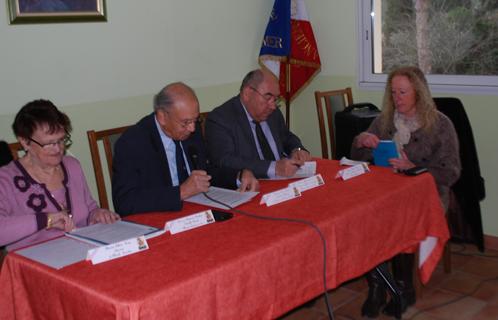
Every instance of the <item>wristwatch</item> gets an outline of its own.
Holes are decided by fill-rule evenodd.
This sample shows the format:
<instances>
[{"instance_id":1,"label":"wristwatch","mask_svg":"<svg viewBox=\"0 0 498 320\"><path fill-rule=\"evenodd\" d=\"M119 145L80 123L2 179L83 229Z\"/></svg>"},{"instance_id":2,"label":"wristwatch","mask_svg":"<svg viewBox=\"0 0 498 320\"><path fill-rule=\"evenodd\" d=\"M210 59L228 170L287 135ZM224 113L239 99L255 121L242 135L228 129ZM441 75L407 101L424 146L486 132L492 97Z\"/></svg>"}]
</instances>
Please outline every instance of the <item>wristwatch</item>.
<instances>
[{"instance_id":1,"label":"wristwatch","mask_svg":"<svg viewBox=\"0 0 498 320\"><path fill-rule=\"evenodd\" d=\"M294 149L291 151L291 154L295 152L301 151L305 151L309 153L309 151L303 147L298 147Z\"/></svg>"}]
</instances>

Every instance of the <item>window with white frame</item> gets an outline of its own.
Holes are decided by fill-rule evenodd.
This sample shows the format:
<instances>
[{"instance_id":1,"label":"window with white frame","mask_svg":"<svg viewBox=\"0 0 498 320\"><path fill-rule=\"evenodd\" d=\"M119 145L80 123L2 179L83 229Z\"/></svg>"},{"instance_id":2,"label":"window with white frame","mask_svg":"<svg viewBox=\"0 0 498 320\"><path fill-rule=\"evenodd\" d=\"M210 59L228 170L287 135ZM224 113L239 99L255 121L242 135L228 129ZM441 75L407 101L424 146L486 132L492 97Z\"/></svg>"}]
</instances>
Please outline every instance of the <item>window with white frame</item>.
<instances>
[{"instance_id":1,"label":"window with white frame","mask_svg":"<svg viewBox=\"0 0 498 320\"><path fill-rule=\"evenodd\" d=\"M415 65L421 68L426 75L433 91L498 95L498 1L494 0L358 0L359 84L361 88L375 88L384 87L388 72L397 67L407 65Z\"/></svg>"}]
</instances>

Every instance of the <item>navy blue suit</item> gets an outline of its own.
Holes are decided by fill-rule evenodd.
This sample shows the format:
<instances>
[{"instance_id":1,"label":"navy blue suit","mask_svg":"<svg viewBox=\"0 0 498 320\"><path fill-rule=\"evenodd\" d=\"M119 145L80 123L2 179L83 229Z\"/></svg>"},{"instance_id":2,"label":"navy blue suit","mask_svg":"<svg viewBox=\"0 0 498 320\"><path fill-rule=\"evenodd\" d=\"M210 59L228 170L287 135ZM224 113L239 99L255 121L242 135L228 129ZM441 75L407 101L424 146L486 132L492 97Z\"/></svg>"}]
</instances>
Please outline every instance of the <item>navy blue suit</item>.
<instances>
[{"instance_id":1,"label":"navy blue suit","mask_svg":"<svg viewBox=\"0 0 498 320\"><path fill-rule=\"evenodd\" d=\"M158 211L177 211L182 209L182 202L180 198L180 186L173 186L168 164L168 160L154 119L154 114L150 114L142 119L136 124L125 131L115 144L113 162L112 192L115 211L121 215ZM211 184L235 189L237 170L215 168L207 165L206 152L198 124L196 130L190 137L181 143L188 159L188 153L192 145L197 150L199 169L207 170L212 177ZM192 164L189 159L189 167L193 168Z\"/></svg>"}]
</instances>

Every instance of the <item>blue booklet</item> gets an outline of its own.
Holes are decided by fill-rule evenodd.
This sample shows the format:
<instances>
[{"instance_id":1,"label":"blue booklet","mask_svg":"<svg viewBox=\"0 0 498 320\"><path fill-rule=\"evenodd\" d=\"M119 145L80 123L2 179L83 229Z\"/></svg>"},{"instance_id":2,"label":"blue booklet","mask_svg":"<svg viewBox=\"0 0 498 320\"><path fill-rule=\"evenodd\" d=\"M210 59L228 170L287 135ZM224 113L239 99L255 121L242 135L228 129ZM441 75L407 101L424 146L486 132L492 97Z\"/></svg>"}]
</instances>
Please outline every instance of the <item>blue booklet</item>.
<instances>
[{"instance_id":1,"label":"blue booklet","mask_svg":"<svg viewBox=\"0 0 498 320\"><path fill-rule=\"evenodd\" d=\"M379 166L390 167L388 160L392 158L399 158L399 154L395 142L391 140L381 140L378 145L376 149L373 150L374 164Z\"/></svg>"}]
</instances>

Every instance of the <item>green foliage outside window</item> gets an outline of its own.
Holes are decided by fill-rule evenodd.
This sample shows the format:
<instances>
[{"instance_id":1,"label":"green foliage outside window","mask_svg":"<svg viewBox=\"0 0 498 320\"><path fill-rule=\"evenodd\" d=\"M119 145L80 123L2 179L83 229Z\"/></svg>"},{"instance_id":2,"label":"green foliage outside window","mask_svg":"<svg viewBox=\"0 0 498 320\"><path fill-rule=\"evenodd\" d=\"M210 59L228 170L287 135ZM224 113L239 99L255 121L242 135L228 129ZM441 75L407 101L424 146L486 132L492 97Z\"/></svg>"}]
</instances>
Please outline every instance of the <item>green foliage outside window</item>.
<instances>
[{"instance_id":1,"label":"green foliage outside window","mask_svg":"<svg viewBox=\"0 0 498 320\"><path fill-rule=\"evenodd\" d=\"M494 0L382 0L382 73L387 73L391 70L401 65L418 65L426 74L461 75L498 75L498 1Z\"/></svg>"}]
</instances>

